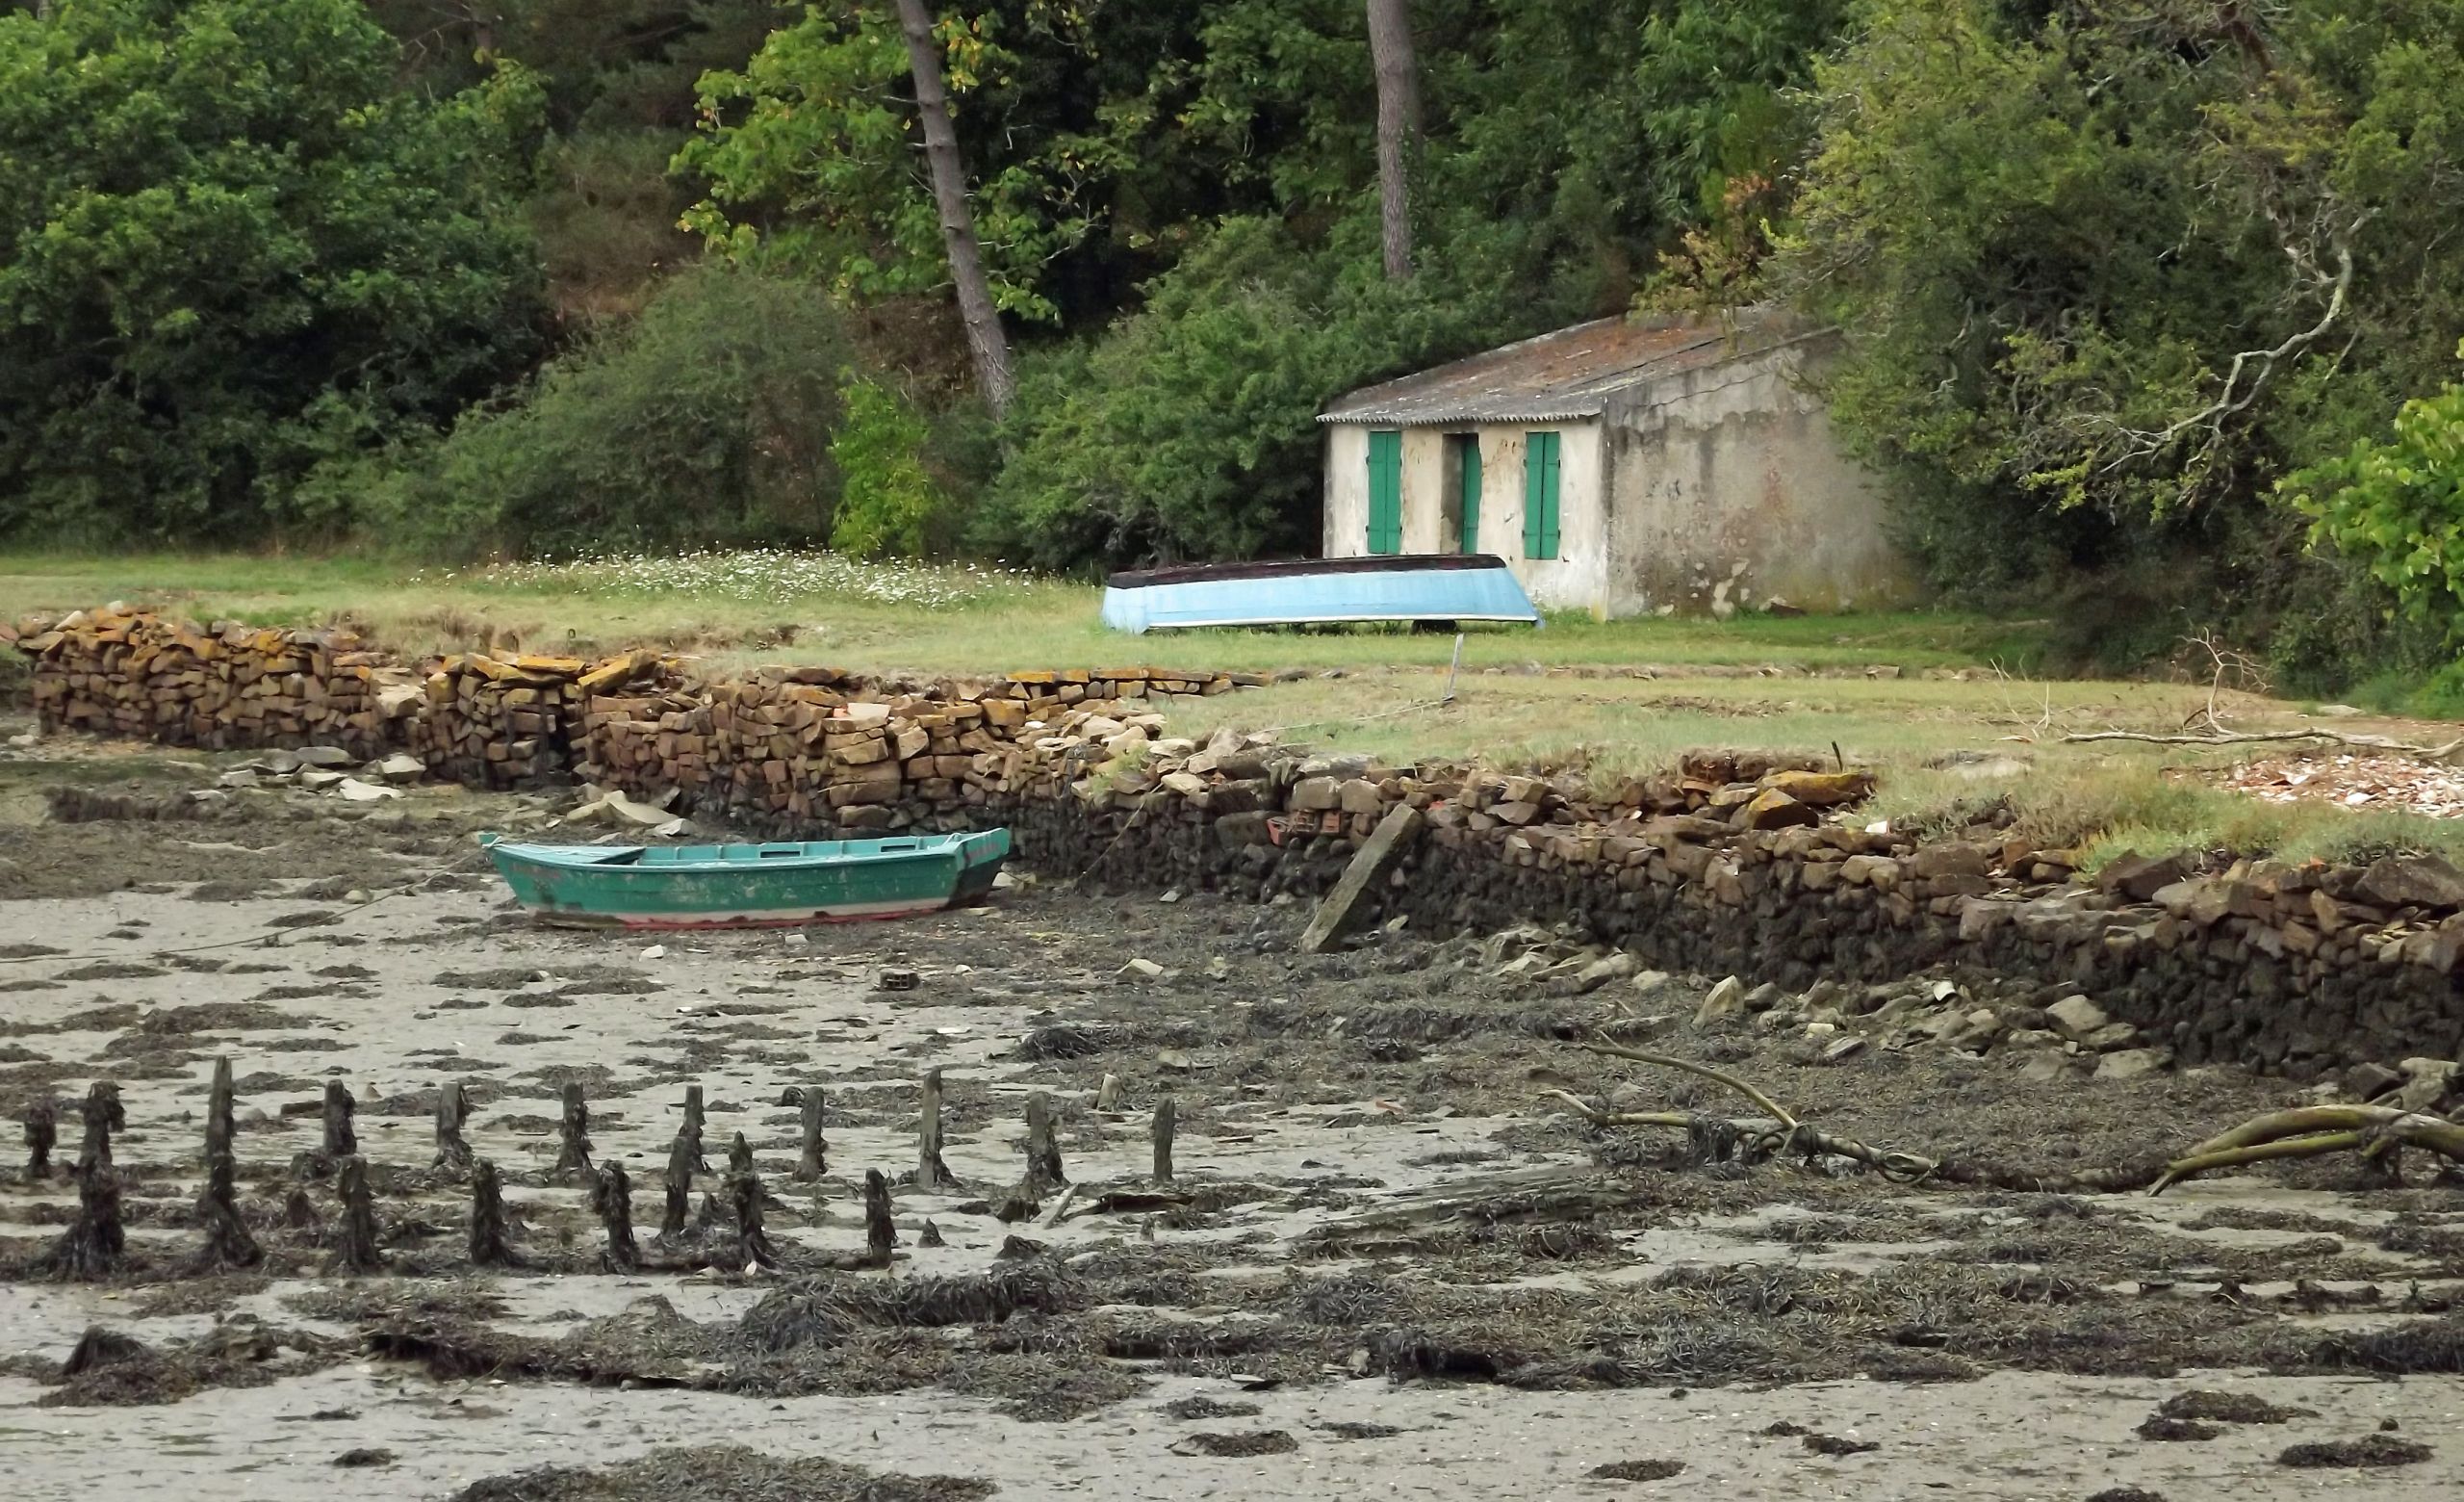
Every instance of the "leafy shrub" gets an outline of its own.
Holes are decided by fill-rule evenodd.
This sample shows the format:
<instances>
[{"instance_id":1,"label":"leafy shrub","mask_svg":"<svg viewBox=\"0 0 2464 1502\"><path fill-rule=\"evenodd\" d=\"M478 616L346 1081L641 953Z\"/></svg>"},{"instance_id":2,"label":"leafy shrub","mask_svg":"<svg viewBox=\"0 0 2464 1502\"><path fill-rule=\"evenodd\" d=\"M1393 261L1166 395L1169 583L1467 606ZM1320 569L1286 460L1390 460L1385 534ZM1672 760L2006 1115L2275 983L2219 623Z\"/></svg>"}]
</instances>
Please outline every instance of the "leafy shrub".
<instances>
[{"instance_id":1,"label":"leafy shrub","mask_svg":"<svg viewBox=\"0 0 2464 1502\"><path fill-rule=\"evenodd\" d=\"M843 318L819 288L745 270L706 265L665 282L634 323L603 333L547 367L513 401L468 414L444 440L394 455L390 472L364 465L329 472L321 482L342 499L365 488L370 520L380 534L423 555L463 557L818 542L830 537L839 480L829 448L842 411L838 376L851 354Z\"/></svg>"},{"instance_id":2,"label":"leafy shrub","mask_svg":"<svg viewBox=\"0 0 2464 1502\"><path fill-rule=\"evenodd\" d=\"M913 557L927 549L927 529L945 503L925 469L921 453L929 433L926 420L895 391L870 377L851 375L844 388L845 415L830 450L840 473L842 490L830 536L834 551L859 559L886 554Z\"/></svg>"},{"instance_id":3,"label":"leafy shrub","mask_svg":"<svg viewBox=\"0 0 2464 1502\"><path fill-rule=\"evenodd\" d=\"M2357 561L2393 592L2404 609L2432 623L2451 642L2464 641L2464 387L2451 382L2435 396L2406 401L2395 418L2393 438L2357 440L2346 454L2288 476L2282 488L2295 506L2313 522L2313 537Z\"/></svg>"}]
</instances>

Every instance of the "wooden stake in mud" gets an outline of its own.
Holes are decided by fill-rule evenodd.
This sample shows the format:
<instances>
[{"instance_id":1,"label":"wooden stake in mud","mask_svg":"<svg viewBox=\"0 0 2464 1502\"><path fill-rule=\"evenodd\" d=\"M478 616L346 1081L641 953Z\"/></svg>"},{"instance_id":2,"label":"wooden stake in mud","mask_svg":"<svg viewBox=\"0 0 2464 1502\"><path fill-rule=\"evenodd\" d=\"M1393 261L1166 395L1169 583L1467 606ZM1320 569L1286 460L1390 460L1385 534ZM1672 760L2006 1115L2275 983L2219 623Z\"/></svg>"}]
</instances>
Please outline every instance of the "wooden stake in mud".
<instances>
[{"instance_id":1,"label":"wooden stake in mud","mask_svg":"<svg viewBox=\"0 0 2464 1502\"><path fill-rule=\"evenodd\" d=\"M890 1188L886 1178L878 1170L867 1170L864 1190L864 1204L867 1234L867 1262L871 1267L886 1269L891 1263L895 1237Z\"/></svg>"},{"instance_id":2,"label":"wooden stake in mud","mask_svg":"<svg viewBox=\"0 0 2464 1502\"><path fill-rule=\"evenodd\" d=\"M916 1184L919 1191L930 1192L945 1187L955 1187L955 1181L941 1156L942 1138L940 1120L941 1070L937 1067L926 1073L923 1081L920 1111Z\"/></svg>"},{"instance_id":3,"label":"wooden stake in mud","mask_svg":"<svg viewBox=\"0 0 2464 1502\"><path fill-rule=\"evenodd\" d=\"M87 1175L96 1168L112 1169L111 1134L125 1127L125 1115L116 1082L97 1081L91 1085L81 1109L84 1126L84 1133L76 1167L79 1176Z\"/></svg>"},{"instance_id":4,"label":"wooden stake in mud","mask_svg":"<svg viewBox=\"0 0 2464 1502\"><path fill-rule=\"evenodd\" d=\"M304 1187L294 1185L286 1199L282 1213L282 1224L289 1229L321 1234L323 1220Z\"/></svg>"},{"instance_id":5,"label":"wooden stake in mud","mask_svg":"<svg viewBox=\"0 0 2464 1502\"><path fill-rule=\"evenodd\" d=\"M341 1160L339 1184L342 1206L341 1223L329 1268L356 1274L383 1271L384 1261L378 1243L378 1227L366 1161L355 1154Z\"/></svg>"},{"instance_id":6,"label":"wooden stake in mud","mask_svg":"<svg viewBox=\"0 0 2464 1502\"><path fill-rule=\"evenodd\" d=\"M513 1248L499 1173L492 1161L483 1158L474 1160L471 1178L473 1195L469 1237L470 1257L475 1265L485 1267L519 1267L523 1260Z\"/></svg>"},{"instance_id":7,"label":"wooden stake in mud","mask_svg":"<svg viewBox=\"0 0 2464 1502\"><path fill-rule=\"evenodd\" d=\"M755 1172L756 1167L753 1151L743 1133L739 1131L733 1135L729 1149L727 1172L729 1176L739 1176Z\"/></svg>"},{"instance_id":8,"label":"wooden stake in mud","mask_svg":"<svg viewBox=\"0 0 2464 1502\"><path fill-rule=\"evenodd\" d=\"M40 1269L55 1276L83 1281L105 1279L119 1268L125 1254L125 1233L121 1217L119 1178L106 1159L78 1173L80 1207L76 1218L41 1260Z\"/></svg>"},{"instance_id":9,"label":"wooden stake in mud","mask_svg":"<svg viewBox=\"0 0 2464 1502\"><path fill-rule=\"evenodd\" d=\"M46 1181L53 1173L51 1157L57 1139L57 1108L52 1101L46 1098L36 1101L27 1108L23 1122L23 1132L28 1153L23 1175L29 1183Z\"/></svg>"},{"instance_id":10,"label":"wooden stake in mud","mask_svg":"<svg viewBox=\"0 0 2464 1502\"><path fill-rule=\"evenodd\" d=\"M578 1081L568 1081L562 1091L559 1154L550 1173L552 1178L589 1177L593 1172L590 1155L592 1145L588 1136L589 1114L582 1087Z\"/></svg>"},{"instance_id":11,"label":"wooden stake in mud","mask_svg":"<svg viewBox=\"0 0 2464 1502\"><path fill-rule=\"evenodd\" d=\"M591 1201L593 1211L599 1215L607 1241L601 1259L603 1267L610 1272L629 1273L640 1270L641 1257L631 1223L629 1178L622 1163L611 1159L600 1170L594 1181Z\"/></svg>"},{"instance_id":12,"label":"wooden stake in mud","mask_svg":"<svg viewBox=\"0 0 2464 1502\"><path fill-rule=\"evenodd\" d=\"M440 1087L435 1118L436 1152L432 1166L454 1178L466 1177L472 1170L474 1159L472 1150L463 1135L466 1113L464 1087L459 1081L448 1081Z\"/></svg>"},{"instance_id":13,"label":"wooden stake in mud","mask_svg":"<svg viewBox=\"0 0 2464 1502\"><path fill-rule=\"evenodd\" d=\"M231 1060L224 1056L217 1059L210 1087L205 1126L205 1160L209 1168L218 1157L230 1157L234 1152L236 1127L233 1070Z\"/></svg>"},{"instance_id":14,"label":"wooden stake in mud","mask_svg":"<svg viewBox=\"0 0 2464 1502\"><path fill-rule=\"evenodd\" d=\"M339 1080L328 1080L324 1091L321 1115L322 1136L321 1151L323 1156L337 1163L343 1159L357 1156L358 1149L353 1123L356 1102L347 1088Z\"/></svg>"},{"instance_id":15,"label":"wooden stake in mud","mask_svg":"<svg viewBox=\"0 0 2464 1502\"><path fill-rule=\"evenodd\" d=\"M198 1217L207 1240L198 1261L205 1267L248 1269L263 1260L263 1252L242 1216L236 1196L236 1163L227 1149L212 1152L208 1160L206 1185L198 1203Z\"/></svg>"},{"instance_id":16,"label":"wooden stake in mud","mask_svg":"<svg viewBox=\"0 0 2464 1502\"><path fill-rule=\"evenodd\" d=\"M678 1237L685 1232L690 1215L690 1197L694 1168L693 1150L684 1134L680 1132L673 1142L664 1176L664 1205L660 1233L661 1237Z\"/></svg>"},{"instance_id":17,"label":"wooden stake in mud","mask_svg":"<svg viewBox=\"0 0 2464 1502\"><path fill-rule=\"evenodd\" d=\"M824 1136L824 1093L819 1085L810 1085L802 1088L800 1102L802 1111L800 1158L793 1177L799 1182L818 1181L826 1173L826 1142Z\"/></svg>"},{"instance_id":18,"label":"wooden stake in mud","mask_svg":"<svg viewBox=\"0 0 2464 1502\"><path fill-rule=\"evenodd\" d=\"M1108 1112L1118 1110L1122 1086L1118 1075L1107 1074L1102 1076L1096 1099L1096 1110Z\"/></svg>"},{"instance_id":19,"label":"wooden stake in mud","mask_svg":"<svg viewBox=\"0 0 2464 1502\"><path fill-rule=\"evenodd\" d=\"M749 1147L741 1152L745 1166L729 1174L727 1187L736 1228L736 1246L743 1264L748 1270L757 1264L775 1268L782 1263L763 1228L763 1191L758 1173L752 1168ZM735 1141L740 1148L744 1140L739 1133Z\"/></svg>"},{"instance_id":20,"label":"wooden stake in mud","mask_svg":"<svg viewBox=\"0 0 2464 1502\"><path fill-rule=\"evenodd\" d=\"M1050 1100L1045 1093L1040 1091L1029 1095L1025 1110L1026 1130L1025 1152L1027 1161L1026 1179L1029 1190L1038 1193L1068 1183L1056 1137Z\"/></svg>"},{"instance_id":21,"label":"wooden stake in mud","mask_svg":"<svg viewBox=\"0 0 2464 1502\"><path fill-rule=\"evenodd\" d=\"M683 1123L679 1139L685 1144L690 1172L705 1173L708 1171L704 1150L705 1113L703 1087L698 1084L686 1085L682 1107Z\"/></svg>"},{"instance_id":22,"label":"wooden stake in mud","mask_svg":"<svg viewBox=\"0 0 2464 1502\"><path fill-rule=\"evenodd\" d=\"M1153 1177L1158 1183L1173 1182L1173 1163L1172 1152L1176 1112L1174 1099L1167 1095L1158 1101L1155 1110L1152 1128Z\"/></svg>"}]
</instances>

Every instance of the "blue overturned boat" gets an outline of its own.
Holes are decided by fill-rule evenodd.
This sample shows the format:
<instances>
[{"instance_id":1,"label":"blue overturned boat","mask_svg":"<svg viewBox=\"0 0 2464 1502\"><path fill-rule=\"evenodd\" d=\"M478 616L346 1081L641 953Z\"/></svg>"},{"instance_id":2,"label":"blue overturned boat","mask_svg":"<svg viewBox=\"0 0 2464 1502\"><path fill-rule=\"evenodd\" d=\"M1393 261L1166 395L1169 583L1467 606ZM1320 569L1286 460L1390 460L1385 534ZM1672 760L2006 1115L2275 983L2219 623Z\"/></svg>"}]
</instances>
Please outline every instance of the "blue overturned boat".
<instances>
[{"instance_id":1,"label":"blue overturned boat","mask_svg":"<svg viewBox=\"0 0 2464 1502\"><path fill-rule=\"evenodd\" d=\"M1101 613L1104 625L1132 634L1153 630L1385 622L1427 623L1505 622L1540 625L1542 618L1502 557L1476 555L1397 555L1309 560L1174 566L1113 574L1108 581Z\"/></svg>"}]
</instances>

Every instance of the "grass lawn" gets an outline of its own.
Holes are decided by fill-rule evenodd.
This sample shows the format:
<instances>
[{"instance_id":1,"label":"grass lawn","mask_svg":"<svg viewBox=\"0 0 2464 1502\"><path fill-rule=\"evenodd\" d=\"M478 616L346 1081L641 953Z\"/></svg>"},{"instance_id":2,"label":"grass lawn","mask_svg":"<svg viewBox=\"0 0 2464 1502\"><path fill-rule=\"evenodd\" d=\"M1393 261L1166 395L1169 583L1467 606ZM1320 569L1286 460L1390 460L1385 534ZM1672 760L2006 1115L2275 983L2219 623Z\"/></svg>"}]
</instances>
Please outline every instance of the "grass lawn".
<instances>
[{"instance_id":1,"label":"grass lawn","mask_svg":"<svg viewBox=\"0 0 2464 1502\"><path fill-rule=\"evenodd\" d=\"M406 655L478 645L585 653L648 643L697 656L715 674L773 660L936 676L1131 663L1240 670L1308 669L1308 678L1176 709L1174 730L1198 735L1223 723L1401 763L1433 758L1582 769L1604 784L1662 767L1688 747L1762 748L1839 756L1886 773L1878 816L1940 823L2002 799L2040 842L2100 852L2198 846L2333 856L2397 845L2464 850L2447 822L2311 804L2269 805L2205 785L2236 753L2197 748L2062 744L2063 733L2110 727L2173 731L2206 702L2204 685L2028 677L2040 653L2041 626L1951 614L1617 621L1553 618L1545 630L1483 629L1467 634L1452 703L1445 702L1452 636L1397 631L1219 632L1125 637L1099 628L1095 587L990 572L911 565L850 565L827 557L744 554L628 563L426 572L368 559L149 556L107 557L0 554L0 619L121 600L196 616L290 625L346 622ZM2285 728L2305 722L2304 707L2234 693L2222 705L2237 729ZM2377 719L2338 718L2336 728L2445 740L2446 730Z\"/></svg>"},{"instance_id":2,"label":"grass lawn","mask_svg":"<svg viewBox=\"0 0 2464 1502\"><path fill-rule=\"evenodd\" d=\"M1136 662L1231 670L1448 662L1452 636L1400 632L1222 632L1127 638L1098 625L1098 587L995 572L905 564L847 565L813 556L740 554L630 564L447 571L352 558L0 554L0 620L121 600L206 618L297 626L347 621L397 651L420 653L492 643L559 651L656 644L727 661L822 660L858 669L942 674ZM1466 639L1465 661L1472 665L1783 664L1810 667L1892 663L1908 669L2033 661L2039 645L2028 626L1958 615L1905 615L1596 622L1569 615L1541 630L1477 630Z\"/></svg>"}]
</instances>

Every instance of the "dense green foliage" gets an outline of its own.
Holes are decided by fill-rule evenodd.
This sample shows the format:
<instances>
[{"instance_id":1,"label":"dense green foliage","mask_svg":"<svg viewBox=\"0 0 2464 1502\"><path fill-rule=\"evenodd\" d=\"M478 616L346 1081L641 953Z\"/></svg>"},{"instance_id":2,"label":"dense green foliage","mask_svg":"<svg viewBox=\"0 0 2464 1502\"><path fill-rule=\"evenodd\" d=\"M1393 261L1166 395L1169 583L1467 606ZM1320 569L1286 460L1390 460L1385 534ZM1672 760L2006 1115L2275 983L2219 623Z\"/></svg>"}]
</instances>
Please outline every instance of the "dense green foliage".
<instances>
[{"instance_id":1,"label":"dense green foliage","mask_svg":"<svg viewBox=\"0 0 2464 1502\"><path fill-rule=\"evenodd\" d=\"M2287 685L2330 687L2378 669L2426 676L2464 646L2452 355L2464 328L2464 0L1412 0L1423 134L1411 150L1413 276L1388 280L1378 251L1374 79L1361 0L982 0L932 7L977 235L1017 354L1018 393L996 427L974 401L891 1L734 0L65 0L0 12L0 534L236 541L347 531L454 556L777 541L895 555L966 549L1056 568L1307 550L1318 536L1321 406L1346 389L1587 316L1791 297L1846 334L1824 389L1839 427L1886 479L1902 532L1950 592L2051 610L2107 655L2150 656L2202 626L2267 649Z\"/></svg>"},{"instance_id":2,"label":"dense green foliage","mask_svg":"<svg viewBox=\"0 0 2464 1502\"><path fill-rule=\"evenodd\" d=\"M2408 609L2430 620L2451 639L2464 640L2464 385L2449 383L2436 396L2406 401L2395 419L2393 438L2358 440L2347 453L2288 477L2285 487L2296 506L2314 521L2315 536L2366 566Z\"/></svg>"},{"instance_id":3,"label":"dense green foliage","mask_svg":"<svg viewBox=\"0 0 2464 1502\"><path fill-rule=\"evenodd\" d=\"M466 415L442 441L404 445L375 461L321 471L312 489L343 505L357 500L372 528L422 553L455 557L811 541L830 535L840 485L830 444L842 409L839 379L854 353L843 316L825 294L808 283L707 267L667 281L638 318L591 338L546 367L529 386Z\"/></svg>"},{"instance_id":4,"label":"dense green foliage","mask_svg":"<svg viewBox=\"0 0 2464 1502\"><path fill-rule=\"evenodd\" d=\"M2361 8L2306 0L2261 8L2169 0L2093 6L2040 0L1868 0L1852 41L1817 68L1819 140L1805 168L1787 261L1796 288L1847 331L1850 354L1831 389L1835 420L1894 475L1908 534L1946 581L2005 592L2084 570L2153 578L2169 609L2231 615L2263 633L2271 616L2336 609L2377 614L2348 570L2300 567L2297 521L2269 501L2273 479L2382 426L2402 400L2434 389L2464 323L2464 243L2447 231L2464 150L2464 3L2416 0Z\"/></svg>"},{"instance_id":5,"label":"dense green foliage","mask_svg":"<svg viewBox=\"0 0 2464 1502\"><path fill-rule=\"evenodd\" d=\"M884 554L913 557L926 550L930 528L945 505L922 459L930 425L900 394L875 379L854 376L844 388L845 415L830 449L841 478L841 496L829 535L834 550L866 559Z\"/></svg>"},{"instance_id":6,"label":"dense green foliage","mask_svg":"<svg viewBox=\"0 0 2464 1502\"><path fill-rule=\"evenodd\" d=\"M492 75L483 87L432 101L397 91L395 47L353 0L60 0L49 18L0 14L0 534L59 540L206 539L257 536L298 521L291 489L313 463L447 417L522 367L536 347L536 265L510 214L507 153L535 105L535 84L518 69Z\"/></svg>"},{"instance_id":7,"label":"dense green foliage","mask_svg":"<svg viewBox=\"0 0 2464 1502\"><path fill-rule=\"evenodd\" d=\"M1580 0L1542 8L1426 0L1413 12L1424 66L1419 277L1400 287L1379 279L1372 224L1373 82L1358 0L1240 0L1201 7L1135 0L1078 6L1017 0L945 13L946 65L997 299L1029 324L1058 324L1065 338L1026 355L1004 464L969 531L980 547L1048 565L1306 549L1317 536L1318 407L1348 387L1626 304L1676 235L1723 202L1731 175L1771 175L1801 134L1784 97L1841 15L1837 3ZM725 254L811 272L856 300L929 292L945 281L935 217L898 94L905 58L885 4L811 9L743 69L705 80L706 135L679 158L713 187L690 219Z\"/></svg>"}]
</instances>

